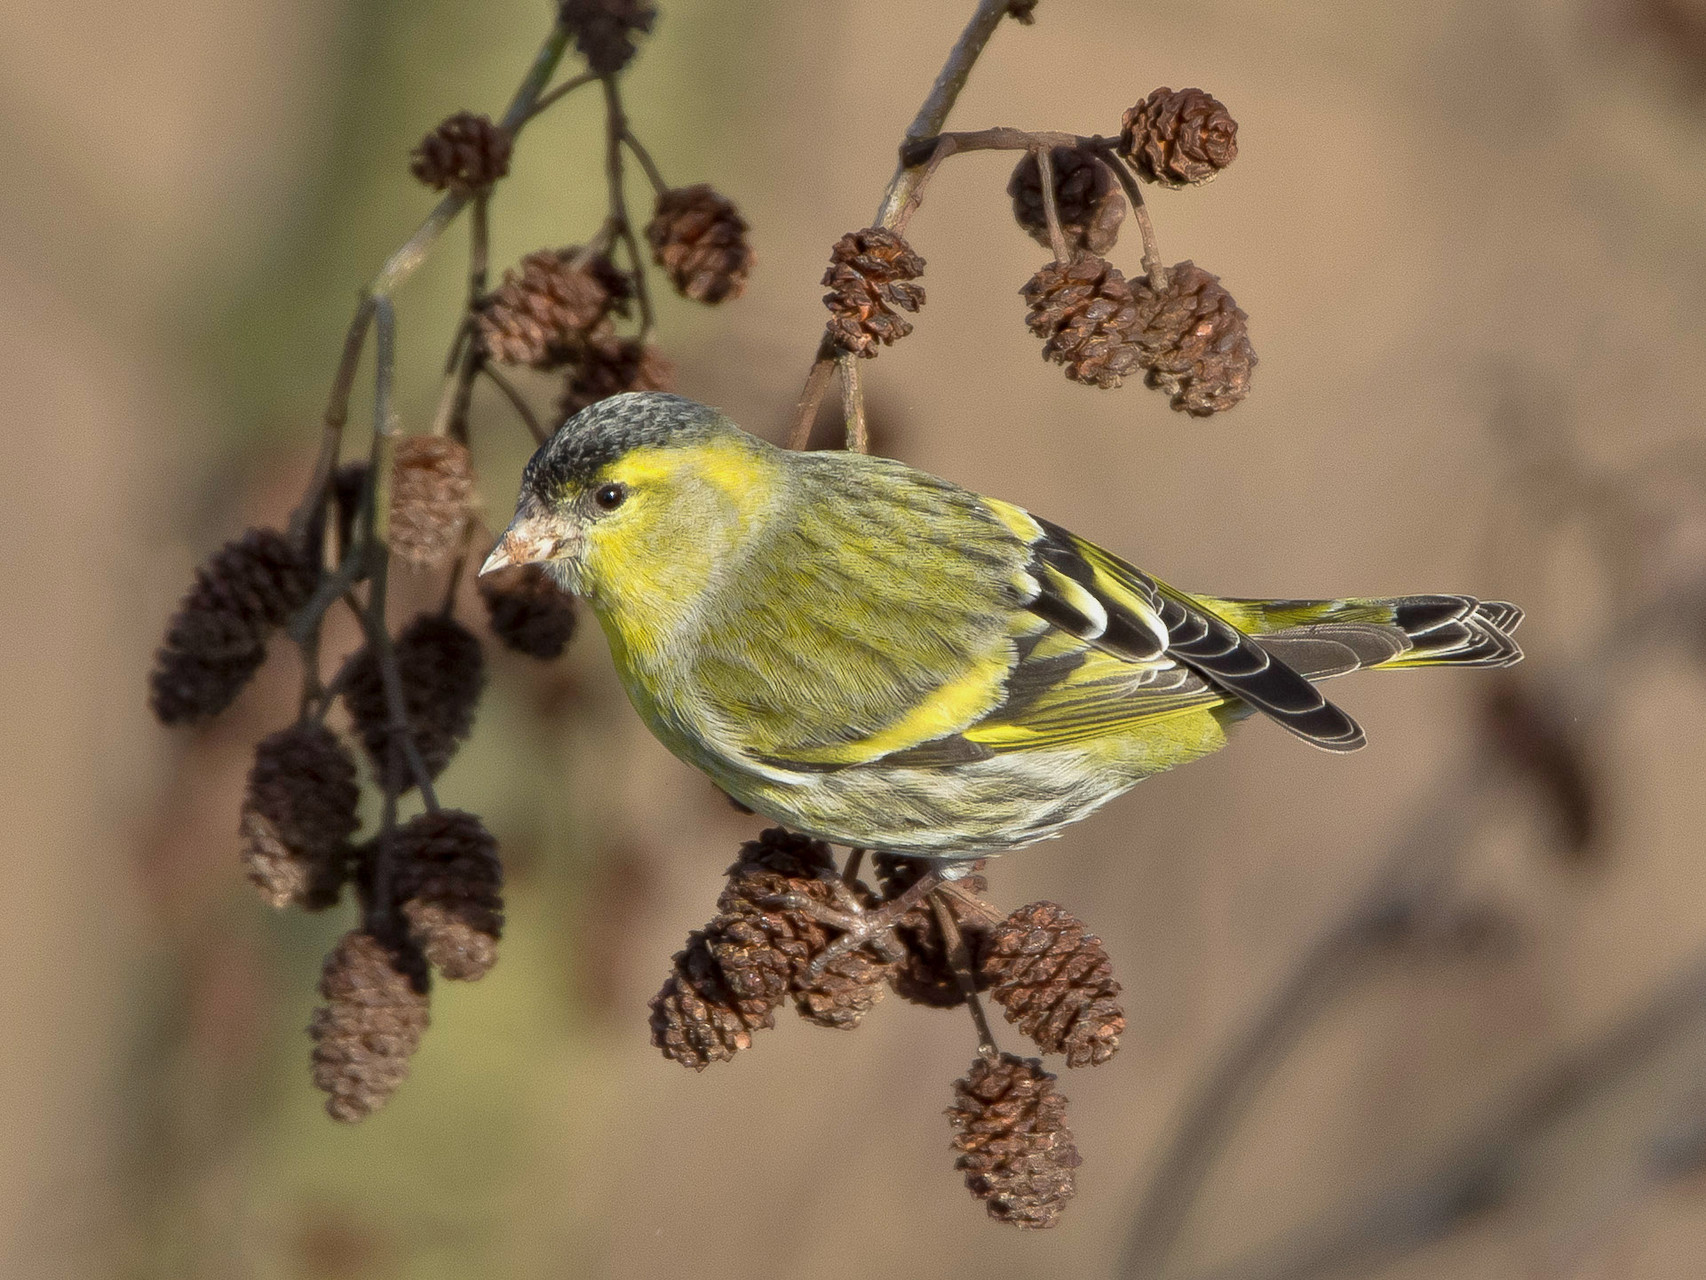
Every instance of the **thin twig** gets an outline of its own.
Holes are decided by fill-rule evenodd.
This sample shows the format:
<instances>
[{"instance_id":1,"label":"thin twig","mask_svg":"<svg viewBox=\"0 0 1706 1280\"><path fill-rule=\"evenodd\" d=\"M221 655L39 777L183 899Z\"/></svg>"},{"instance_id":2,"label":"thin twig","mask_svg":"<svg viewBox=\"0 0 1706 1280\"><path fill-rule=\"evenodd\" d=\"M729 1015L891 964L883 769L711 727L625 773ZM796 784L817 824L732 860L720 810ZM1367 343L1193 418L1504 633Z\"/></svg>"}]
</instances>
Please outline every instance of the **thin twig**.
<instances>
[{"instance_id":1,"label":"thin twig","mask_svg":"<svg viewBox=\"0 0 1706 1280\"><path fill-rule=\"evenodd\" d=\"M1138 225L1143 246L1142 262L1152 290L1158 293L1168 288L1169 273L1161 258L1155 234L1141 188L1134 175L1122 159L1105 140L1097 140L1104 144L1095 148L1098 159L1109 169L1124 188Z\"/></svg>"},{"instance_id":2,"label":"thin twig","mask_svg":"<svg viewBox=\"0 0 1706 1280\"><path fill-rule=\"evenodd\" d=\"M837 350L825 336L796 405L788 440L788 447L796 451L804 449L809 442L819 409L837 368L836 358Z\"/></svg>"},{"instance_id":3,"label":"thin twig","mask_svg":"<svg viewBox=\"0 0 1706 1280\"><path fill-rule=\"evenodd\" d=\"M845 446L850 452L869 453L869 439L858 357L846 352L839 354L836 362L841 377L845 438Z\"/></svg>"},{"instance_id":4,"label":"thin twig","mask_svg":"<svg viewBox=\"0 0 1706 1280\"><path fill-rule=\"evenodd\" d=\"M950 53L920 109L905 134L908 140L932 136L939 133L985 46L1008 11L1008 0L981 0ZM903 160L891 180L879 208L876 225L891 226L894 218L911 197L913 185L920 175L920 166L907 164Z\"/></svg>"},{"instance_id":5,"label":"thin twig","mask_svg":"<svg viewBox=\"0 0 1706 1280\"><path fill-rule=\"evenodd\" d=\"M598 72L588 71L570 78L538 98L510 128L512 134L519 130L520 126L530 121L573 92L599 79Z\"/></svg>"},{"instance_id":6,"label":"thin twig","mask_svg":"<svg viewBox=\"0 0 1706 1280\"><path fill-rule=\"evenodd\" d=\"M999 1051L977 990L968 949L946 897L939 889L930 895L930 903L943 938L949 965L972 1018L979 1040L979 1054L986 1058L994 1058Z\"/></svg>"},{"instance_id":7,"label":"thin twig","mask_svg":"<svg viewBox=\"0 0 1706 1280\"><path fill-rule=\"evenodd\" d=\"M502 392L523 422L537 444L544 444L549 436L528 404L513 383L488 362L482 364L479 372Z\"/></svg>"},{"instance_id":8,"label":"thin twig","mask_svg":"<svg viewBox=\"0 0 1706 1280\"><path fill-rule=\"evenodd\" d=\"M1056 262L1065 262L1068 256L1067 245L1060 221L1055 190L1055 179L1051 148L1043 145L1032 152L1038 165L1045 218L1051 246Z\"/></svg>"},{"instance_id":9,"label":"thin twig","mask_svg":"<svg viewBox=\"0 0 1706 1280\"><path fill-rule=\"evenodd\" d=\"M989 39L1009 10L1009 0L980 0L908 130L900 162L884 193L875 222L879 226L894 228L915 208L922 183L934 169L929 151L915 161L908 161L904 147L917 139L937 136ZM813 423L835 367L837 351L826 335L820 342L797 404L789 438L790 448L804 448L809 441Z\"/></svg>"},{"instance_id":10,"label":"thin twig","mask_svg":"<svg viewBox=\"0 0 1706 1280\"><path fill-rule=\"evenodd\" d=\"M630 128L624 127L621 138L640 164L656 193L661 196L670 190L652 157Z\"/></svg>"},{"instance_id":11,"label":"thin twig","mask_svg":"<svg viewBox=\"0 0 1706 1280\"><path fill-rule=\"evenodd\" d=\"M641 315L641 341L647 338L655 327L655 316L650 295L644 258L635 235L627 208L624 187L623 143L628 127L616 75L606 75L603 80L606 109L606 167L610 221L628 253Z\"/></svg>"},{"instance_id":12,"label":"thin twig","mask_svg":"<svg viewBox=\"0 0 1706 1280\"><path fill-rule=\"evenodd\" d=\"M376 345L375 412L374 439L367 496L363 511L369 582L369 600L361 615L367 641L379 665L389 716L388 737L399 742L412 776L429 810L438 808L430 777L413 739L401 677L385 616L389 560L388 536L391 498L391 481L398 427L393 401L395 358L394 311L389 297L379 297L375 311Z\"/></svg>"}]
</instances>

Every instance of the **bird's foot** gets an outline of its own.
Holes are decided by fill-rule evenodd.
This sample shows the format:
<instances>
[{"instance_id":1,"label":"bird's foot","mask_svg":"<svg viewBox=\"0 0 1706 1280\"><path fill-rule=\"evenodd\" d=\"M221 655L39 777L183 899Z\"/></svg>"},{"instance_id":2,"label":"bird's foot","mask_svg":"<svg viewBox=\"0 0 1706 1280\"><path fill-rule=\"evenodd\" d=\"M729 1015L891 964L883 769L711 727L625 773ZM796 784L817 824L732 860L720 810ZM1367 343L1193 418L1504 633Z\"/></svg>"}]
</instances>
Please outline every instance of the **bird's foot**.
<instances>
[{"instance_id":1,"label":"bird's foot","mask_svg":"<svg viewBox=\"0 0 1706 1280\"><path fill-rule=\"evenodd\" d=\"M930 870L895 898L871 907L862 904L843 879L828 881L832 901L826 902L803 893L786 893L766 900L766 905L797 910L839 934L810 964L800 979L807 985L814 983L839 959L866 945L886 962L895 963L905 958L905 949L894 931L901 920L944 881L940 871Z\"/></svg>"}]
</instances>

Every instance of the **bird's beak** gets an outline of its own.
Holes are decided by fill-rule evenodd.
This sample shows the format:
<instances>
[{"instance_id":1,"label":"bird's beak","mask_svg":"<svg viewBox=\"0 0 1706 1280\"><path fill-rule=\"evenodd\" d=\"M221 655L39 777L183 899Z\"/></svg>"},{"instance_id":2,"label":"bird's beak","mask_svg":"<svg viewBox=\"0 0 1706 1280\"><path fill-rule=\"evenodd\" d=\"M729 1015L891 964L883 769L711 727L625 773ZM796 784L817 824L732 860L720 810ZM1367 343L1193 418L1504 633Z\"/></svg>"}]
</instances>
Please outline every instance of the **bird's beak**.
<instances>
[{"instance_id":1,"label":"bird's beak","mask_svg":"<svg viewBox=\"0 0 1706 1280\"><path fill-rule=\"evenodd\" d=\"M482 576L510 566L538 563L572 556L579 549L580 535L578 530L547 515L517 516L479 569Z\"/></svg>"}]
</instances>

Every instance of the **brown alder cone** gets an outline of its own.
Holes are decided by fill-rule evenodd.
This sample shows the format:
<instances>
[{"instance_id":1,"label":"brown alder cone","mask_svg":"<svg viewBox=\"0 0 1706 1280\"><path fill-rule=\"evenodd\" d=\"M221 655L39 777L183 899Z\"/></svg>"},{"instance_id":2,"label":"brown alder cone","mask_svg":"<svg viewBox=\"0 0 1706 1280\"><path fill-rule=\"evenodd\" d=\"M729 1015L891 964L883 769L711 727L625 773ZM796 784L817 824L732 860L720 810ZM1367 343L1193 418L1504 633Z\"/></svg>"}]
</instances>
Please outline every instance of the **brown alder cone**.
<instances>
[{"instance_id":1,"label":"brown alder cone","mask_svg":"<svg viewBox=\"0 0 1706 1280\"><path fill-rule=\"evenodd\" d=\"M256 749L240 817L241 855L248 877L275 909L295 904L314 911L336 903L349 867L349 840L359 825L356 811L359 798L355 764L338 738L321 723L304 721L262 739Z\"/></svg>"},{"instance_id":2,"label":"brown alder cone","mask_svg":"<svg viewBox=\"0 0 1706 1280\"><path fill-rule=\"evenodd\" d=\"M529 564L510 568L480 577L476 582L487 611L491 630L507 648L543 660L559 658L573 635L577 617L572 597L561 589L541 565Z\"/></svg>"},{"instance_id":3,"label":"brown alder cone","mask_svg":"<svg viewBox=\"0 0 1706 1280\"><path fill-rule=\"evenodd\" d=\"M475 709L484 685L484 659L478 639L454 619L437 614L420 614L395 639L394 646L409 730L429 777L437 777L471 729ZM342 695L382 787L397 785L401 794L415 785L415 779L405 765L398 780L390 778L390 717L381 668L370 648L363 648L351 660Z\"/></svg>"},{"instance_id":4,"label":"brown alder cone","mask_svg":"<svg viewBox=\"0 0 1706 1280\"><path fill-rule=\"evenodd\" d=\"M495 841L476 815L451 808L419 814L392 833L390 850L397 869L394 889L412 941L446 980L474 980L484 976L495 962L503 925L502 872Z\"/></svg>"},{"instance_id":5,"label":"brown alder cone","mask_svg":"<svg viewBox=\"0 0 1706 1280\"><path fill-rule=\"evenodd\" d=\"M1056 208L1069 253L1105 254L1116 242L1119 229L1127 211L1127 201L1112 172L1090 152L1076 147L1053 147L1050 153L1055 179ZM1040 166L1035 154L1027 154L1014 169L1008 185L1016 222L1045 248L1053 248L1046 221Z\"/></svg>"},{"instance_id":6,"label":"brown alder cone","mask_svg":"<svg viewBox=\"0 0 1706 1280\"><path fill-rule=\"evenodd\" d=\"M635 36L649 33L658 15L657 7L646 0L560 0L559 10L562 23L574 36L577 49L586 59L591 70L602 75L612 74L622 69L636 53Z\"/></svg>"},{"instance_id":7,"label":"brown alder cone","mask_svg":"<svg viewBox=\"0 0 1706 1280\"><path fill-rule=\"evenodd\" d=\"M667 271L675 288L686 297L709 305L740 297L755 259L746 235L748 227L734 204L706 183L664 191L657 198L654 215L645 232L657 263Z\"/></svg>"},{"instance_id":8,"label":"brown alder cone","mask_svg":"<svg viewBox=\"0 0 1706 1280\"><path fill-rule=\"evenodd\" d=\"M446 436L428 435L405 437L396 447L388 539L391 550L405 561L420 568L438 568L460 551L474 491L474 478L471 457L466 446Z\"/></svg>"},{"instance_id":9,"label":"brown alder cone","mask_svg":"<svg viewBox=\"0 0 1706 1280\"><path fill-rule=\"evenodd\" d=\"M626 315L633 282L604 253L595 254L581 262L582 249L573 246L558 250L542 249L524 257L518 267L506 270L503 282L484 300L474 320L481 350L500 363L550 369L566 364L611 314Z\"/></svg>"},{"instance_id":10,"label":"brown alder cone","mask_svg":"<svg viewBox=\"0 0 1706 1280\"><path fill-rule=\"evenodd\" d=\"M1247 334L1248 318L1214 276L1186 260L1169 269L1167 285L1158 293L1143 276L1133 283L1137 317L1129 332L1146 373L1146 385L1169 394L1171 407L1193 416L1207 416L1233 407L1249 394L1252 371L1258 362Z\"/></svg>"},{"instance_id":11,"label":"brown alder cone","mask_svg":"<svg viewBox=\"0 0 1706 1280\"><path fill-rule=\"evenodd\" d=\"M821 283L832 290L823 298L832 315L827 327L828 338L840 349L867 358L876 356L878 344L888 345L912 332L912 325L897 314L897 310L917 312L926 300L923 288L910 282L922 276L925 263L898 234L885 228L872 227L846 234L833 246L830 265Z\"/></svg>"},{"instance_id":12,"label":"brown alder cone","mask_svg":"<svg viewBox=\"0 0 1706 1280\"><path fill-rule=\"evenodd\" d=\"M1002 1053L998 1058L977 1058L966 1076L954 1083L955 1101L946 1113L955 1132L954 1146L961 1153L954 1167L965 1172L967 1188L985 1203L990 1217L1024 1228L1051 1228L1076 1190L1074 1169L1082 1162L1065 1121L1066 1100L1055 1088L1056 1077L1042 1069L1040 1062Z\"/></svg>"},{"instance_id":13,"label":"brown alder cone","mask_svg":"<svg viewBox=\"0 0 1706 1280\"><path fill-rule=\"evenodd\" d=\"M313 1084L329 1095L325 1110L342 1123L359 1121L383 1105L408 1075L409 1061L429 1023L427 971L423 961L406 947L390 947L370 934L354 930L344 935L326 959L319 990L326 1003L315 1010L308 1032L315 1044L311 1054Z\"/></svg>"},{"instance_id":14,"label":"brown alder cone","mask_svg":"<svg viewBox=\"0 0 1706 1280\"><path fill-rule=\"evenodd\" d=\"M719 920L740 916L761 925L774 950L786 958L797 1012L807 1020L832 1029L853 1029L879 998L894 965L863 946L834 959L815 977L808 974L811 965L833 941L837 933L806 910L775 901L785 895L796 895L833 910L841 909L835 890L839 877L827 844L772 827L744 845L718 903ZM875 898L863 884L852 885L853 898L862 906L870 906Z\"/></svg>"},{"instance_id":15,"label":"brown alder cone","mask_svg":"<svg viewBox=\"0 0 1706 1280\"><path fill-rule=\"evenodd\" d=\"M800 1016L817 1025L836 1030L854 1030L876 1002L882 997L886 984L896 970L896 962L884 960L863 946L835 958L813 979L796 981L795 1006Z\"/></svg>"},{"instance_id":16,"label":"brown alder cone","mask_svg":"<svg viewBox=\"0 0 1706 1280\"><path fill-rule=\"evenodd\" d=\"M559 416L564 420L592 404L616 394L633 391L672 391L676 382L674 367L653 344L634 338L618 337L607 332L594 335L572 355L558 402Z\"/></svg>"},{"instance_id":17,"label":"brown alder cone","mask_svg":"<svg viewBox=\"0 0 1706 1280\"><path fill-rule=\"evenodd\" d=\"M651 1040L664 1056L698 1072L713 1062L726 1061L752 1044L752 1031L774 1026L774 1000L739 996L731 989L703 931L690 933L687 947L673 956L673 972L650 1003Z\"/></svg>"},{"instance_id":18,"label":"brown alder cone","mask_svg":"<svg viewBox=\"0 0 1706 1280\"><path fill-rule=\"evenodd\" d=\"M486 189L507 174L512 147L511 136L484 115L463 111L448 117L424 137L412 153L411 172L422 183L436 190L450 189L470 193Z\"/></svg>"},{"instance_id":19,"label":"brown alder cone","mask_svg":"<svg viewBox=\"0 0 1706 1280\"><path fill-rule=\"evenodd\" d=\"M1065 1054L1068 1067L1099 1065L1113 1055L1126 1022L1117 998L1121 988L1112 973L1112 963L1097 937L1087 933L1084 924L1055 902L1037 902L1015 911L987 934L982 947L980 968L993 981L992 998L1005 1007L1006 1016L1045 1053Z\"/></svg>"},{"instance_id":20,"label":"brown alder cone","mask_svg":"<svg viewBox=\"0 0 1706 1280\"><path fill-rule=\"evenodd\" d=\"M774 1026L774 1008L786 998L796 978L827 945L830 931L805 912L774 900L791 892L819 898L822 874L834 875L835 865L826 844L773 827L742 845L717 904L718 914L704 930L690 934L687 947L674 957L674 971L652 1002L652 1041L667 1057L698 1070L750 1046L752 1031Z\"/></svg>"},{"instance_id":21,"label":"brown alder cone","mask_svg":"<svg viewBox=\"0 0 1706 1280\"><path fill-rule=\"evenodd\" d=\"M277 530L253 527L198 567L195 582L170 621L150 677L150 707L163 724L188 723L210 718L227 708L265 659L267 638L309 600L317 583L318 572L299 546Z\"/></svg>"},{"instance_id":22,"label":"brown alder cone","mask_svg":"<svg viewBox=\"0 0 1706 1280\"><path fill-rule=\"evenodd\" d=\"M1119 148L1143 179L1176 189L1209 181L1232 162L1237 153L1237 125L1223 105L1201 89L1189 88L1175 92L1163 86L1125 112Z\"/></svg>"},{"instance_id":23,"label":"brown alder cone","mask_svg":"<svg viewBox=\"0 0 1706 1280\"><path fill-rule=\"evenodd\" d=\"M946 1008L963 1004L964 996L948 959L945 941L931 905L927 901L905 915L895 931L906 955L889 976L890 985L901 998L929 1007ZM976 990L986 990L992 982L977 964L988 922L951 894L943 896L964 940ZM919 861L880 853L873 859L883 900L892 900L916 882L920 874ZM973 873L957 881L960 886L980 896L988 890L985 877Z\"/></svg>"},{"instance_id":24,"label":"brown alder cone","mask_svg":"<svg viewBox=\"0 0 1706 1280\"><path fill-rule=\"evenodd\" d=\"M1131 341L1131 330L1138 316L1133 289L1121 273L1104 259L1087 253L1067 262L1050 262L1020 290L1028 305L1027 321L1033 333L1044 339L1043 357L1064 366L1068 379L1106 389L1116 387L1140 366L1140 352Z\"/></svg>"}]
</instances>

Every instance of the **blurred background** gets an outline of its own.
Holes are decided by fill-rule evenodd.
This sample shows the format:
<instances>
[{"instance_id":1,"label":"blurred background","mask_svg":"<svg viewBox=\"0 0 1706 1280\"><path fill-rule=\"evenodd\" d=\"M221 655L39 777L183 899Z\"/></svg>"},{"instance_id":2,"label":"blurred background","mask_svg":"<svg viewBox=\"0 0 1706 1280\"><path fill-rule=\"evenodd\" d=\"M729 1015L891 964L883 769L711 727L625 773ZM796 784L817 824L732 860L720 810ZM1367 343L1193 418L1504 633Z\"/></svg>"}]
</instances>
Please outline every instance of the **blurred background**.
<instances>
[{"instance_id":1,"label":"blurred background","mask_svg":"<svg viewBox=\"0 0 1706 1280\"><path fill-rule=\"evenodd\" d=\"M1438 671L1355 681L1337 692L1370 730L1370 749L1338 759L1254 724L1222 755L1148 783L1055 843L995 864L989 895L1006 909L1050 897L1081 913L1113 955L1131 1025L1110 1064L1062 1074L1081 1153L1080 1194L1056 1231L1026 1234L989 1222L953 1170L943 1109L976 1044L967 1018L886 999L852 1036L784 1020L733 1062L694 1076L649 1047L645 1008L688 930L704 923L738 843L759 829L648 737L626 705L594 627L551 669L497 650L474 737L441 780L444 802L481 812L505 849L511 911L500 965L478 985L440 984L413 1076L385 1110L356 1128L328 1121L305 1065L319 959L349 919L268 911L237 866L236 815L252 743L293 715L297 666L286 645L233 710L203 733L163 731L145 711L149 656L196 563L248 524L284 521L304 481L353 293L433 203L407 172L409 148L450 111L500 112L548 23L538 0L260 0L0 6L0 127L14 176L0 186L0 379L17 391L1 480L6 614L0 818L11 948L0 1055L0 1273L8 1277L1105 1276L1676 1277L1706 1263L1706 608L1706 5L1699 0L1444 0L1427 6L1042 0L1034 26L998 30L951 122L1116 133L1122 111L1157 85L1210 89L1240 121L1240 159L1209 187L1150 198L1163 255L1216 271L1247 312L1261 364L1247 403L1205 423L1138 385L1097 393L1040 361L1016 292L1045 256L1009 216L1009 154L960 157L940 173L908 235L929 264L918 332L864 369L888 452L1045 514L1191 589L1278 597L1457 590L1525 605L1523 680ZM831 241L872 218L899 140L971 5L870 0L807 4L670 0L627 80L632 122L672 183L714 182L748 215L759 262L745 298L712 311L666 296L660 338L685 392L778 439L822 323L819 280ZM603 210L597 99L573 97L528 128L493 206L494 266L589 235ZM459 227L398 298L404 424L425 428L464 281ZM505 520L530 442L486 387L475 398L476 453L489 521ZM1112 257L1134 275L1140 250L1130 228Z\"/></svg>"}]
</instances>

